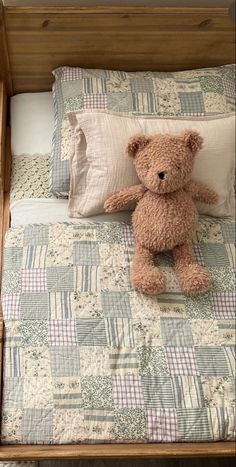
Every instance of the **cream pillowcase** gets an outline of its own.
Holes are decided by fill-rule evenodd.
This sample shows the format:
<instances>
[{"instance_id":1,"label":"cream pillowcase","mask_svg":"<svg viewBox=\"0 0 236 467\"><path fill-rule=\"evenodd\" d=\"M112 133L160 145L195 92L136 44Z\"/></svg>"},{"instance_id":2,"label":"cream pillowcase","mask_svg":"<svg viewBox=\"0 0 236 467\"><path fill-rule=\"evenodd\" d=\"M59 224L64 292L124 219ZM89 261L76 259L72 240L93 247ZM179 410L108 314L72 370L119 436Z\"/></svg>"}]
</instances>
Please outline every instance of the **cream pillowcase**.
<instances>
[{"instance_id":1,"label":"cream pillowcase","mask_svg":"<svg viewBox=\"0 0 236 467\"><path fill-rule=\"evenodd\" d=\"M199 213L220 217L234 216L234 176L235 142L235 116L231 114L223 116L198 118L162 118L138 117L94 111L85 113L73 112L68 114L72 128L73 138L70 162L70 179L69 216L74 217L92 216L104 212L103 206L106 199L112 194L128 186L134 185L139 183L132 159L127 155L125 150L130 137L138 133L151 134L163 133L178 134L187 129L192 129L198 131L204 139L203 149L196 155L192 179L206 183L218 193L219 201L216 206L209 206L198 202Z\"/></svg>"}]
</instances>

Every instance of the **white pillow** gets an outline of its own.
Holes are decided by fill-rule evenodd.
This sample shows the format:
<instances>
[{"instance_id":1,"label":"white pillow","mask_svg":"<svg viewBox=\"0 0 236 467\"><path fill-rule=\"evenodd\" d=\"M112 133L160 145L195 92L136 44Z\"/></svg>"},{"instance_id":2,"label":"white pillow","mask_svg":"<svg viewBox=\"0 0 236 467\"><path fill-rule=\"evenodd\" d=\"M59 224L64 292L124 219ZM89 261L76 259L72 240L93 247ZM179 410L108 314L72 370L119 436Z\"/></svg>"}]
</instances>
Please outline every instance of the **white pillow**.
<instances>
[{"instance_id":1,"label":"white pillow","mask_svg":"<svg viewBox=\"0 0 236 467\"><path fill-rule=\"evenodd\" d=\"M128 157L125 151L127 143L130 137L138 133L142 133L151 135L160 133L179 134L185 129L197 130L204 139L203 149L196 156L192 178L207 184L219 194L219 201L216 207L198 203L200 213L221 217L234 215L234 166L235 144L235 116L232 114L224 116L197 118L162 118L138 117L94 111L85 113L73 112L68 114L73 131L74 138L72 147L70 163L70 182L69 213L70 217L79 217L95 215L104 211L103 206L105 201L109 196L125 187L139 183L133 163L132 158Z\"/></svg>"}]
</instances>

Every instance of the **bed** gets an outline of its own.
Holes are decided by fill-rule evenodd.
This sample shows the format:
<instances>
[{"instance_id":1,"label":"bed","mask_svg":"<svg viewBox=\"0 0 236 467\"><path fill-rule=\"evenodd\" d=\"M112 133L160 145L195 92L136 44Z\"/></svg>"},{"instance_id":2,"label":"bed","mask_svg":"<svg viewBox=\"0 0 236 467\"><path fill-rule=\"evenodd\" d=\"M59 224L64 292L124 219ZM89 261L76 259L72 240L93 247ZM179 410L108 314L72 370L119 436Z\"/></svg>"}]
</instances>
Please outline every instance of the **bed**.
<instances>
[{"instance_id":1,"label":"bed","mask_svg":"<svg viewBox=\"0 0 236 467\"><path fill-rule=\"evenodd\" d=\"M234 234L232 221L202 217L194 243L198 260L208 262L214 273L215 283L212 295L201 301L186 300L180 292L172 276L169 292L157 301L148 301L136 296L130 287L128 272L132 255L133 241L129 213L125 213L73 221L67 216L67 201L48 196L48 168L53 124L50 85L50 71L53 66L62 64L70 46L70 65L77 65L79 60L86 66L117 67L135 69L149 68L143 57L150 49L153 36L164 35L171 24L172 30L167 47L172 51L174 34L179 36L179 45L194 32L196 40L187 47L195 46L198 53L192 63L192 55L177 53L173 64L167 64L164 50L147 58L153 69L180 69L233 62L232 45L233 29L224 9L180 9L131 8L79 9L11 8L4 8L4 21L1 31L5 46L1 54L2 71L1 98L2 145L1 156L4 179L2 204L2 236L9 226L5 241L4 274L2 286L5 329L2 413L2 444L0 448L0 459L4 460L102 457L217 456L233 455L234 451L233 386L233 321L234 313L233 248ZM86 45L77 30L79 20L83 39L94 26L99 32L104 20L112 46L102 60L99 49L103 44L85 54ZM140 55L126 49L124 35L135 34L143 24L145 41ZM6 101L13 92L33 91L11 98L11 135L6 123ZM114 33L124 27L119 52L113 56L112 50L117 44ZM171 270L170 257L162 255L162 267ZM216 47L219 56L208 57L210 45ZM85 299L82 304L75 295L74 284ZM63 47L60 51L55 40L63 36ZM229 397L219 409L222 392ZM29 314L32 305L35 311L33 325ZM151 329L156 318L159 324L155 334ZM56 39L50 43L50 52L46 50L49 36ZM103 277L98 279L96 270L103 268ZM121 340L124 344L120 355L116 352ZM184 349L184 363L178 351L179 347ZM214 255L219 255L218 265L213 261ZM101 279L103 283L101 294L98 284ZM170 330L173 326L176 331L171 338ZM49 291L50 303L44 301ZM10 164L12 160L12 171L10 187ZM79 59L76 52L77 46L81 52ZM140 316L144 309L145 323ZM201 39L199 51L196 38ZM156 386L164 389L157 394ZM176 27L176 13L180 23ZM21 296L19 279L23 287Z\"/></svg>"}]
</instances>

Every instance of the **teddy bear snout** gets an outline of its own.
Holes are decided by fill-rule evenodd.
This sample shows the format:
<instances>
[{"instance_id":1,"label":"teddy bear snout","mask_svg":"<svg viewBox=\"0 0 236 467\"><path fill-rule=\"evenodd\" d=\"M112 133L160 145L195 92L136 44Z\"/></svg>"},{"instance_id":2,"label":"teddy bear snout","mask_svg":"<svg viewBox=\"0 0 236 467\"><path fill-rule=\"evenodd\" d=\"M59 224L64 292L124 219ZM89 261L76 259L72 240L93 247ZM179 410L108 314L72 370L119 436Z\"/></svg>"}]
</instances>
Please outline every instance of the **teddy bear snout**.
<instances>
[{"instance_id":1,"label":"teddy bear snout","mask_svg":"<svg viewBox=\"0 0 236 467\"><path fill-rule=\"evenodd\" d=\"M166 172L162 171L158 173L158 177L162 180L164 180L166 175Z\"/></svg>"}]
</instances>

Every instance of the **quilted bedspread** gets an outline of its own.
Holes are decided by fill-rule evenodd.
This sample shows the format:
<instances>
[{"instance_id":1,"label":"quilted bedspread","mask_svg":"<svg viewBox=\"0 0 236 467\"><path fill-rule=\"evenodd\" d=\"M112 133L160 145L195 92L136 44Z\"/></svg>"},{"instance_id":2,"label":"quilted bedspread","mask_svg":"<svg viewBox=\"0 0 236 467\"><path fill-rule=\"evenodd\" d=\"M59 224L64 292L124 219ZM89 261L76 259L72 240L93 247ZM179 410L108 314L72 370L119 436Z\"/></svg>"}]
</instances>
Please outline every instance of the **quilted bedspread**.
<instances>
[{"instance_id":1,"label":"quilted bedspread","mask_svg":"<svg viewBox=\"0 0 236 467\"><path fill-rule=\"evenodd\" d=\"M10 229L6 235L2 295L5 329L4 356L4 380L2 414L2 443L47 443L158 442L228 440L234 438L234 324L235 302L233 251L234 235L233 222L204 218L200 220L194 243L194 250L198 262L208 267L214 279L211 292L195 298L184 296L178 286L171 257L168 253L157 256L157 263L167 276L168 288L166 293L156 297L149 297L136 292L131 288L129 275L133 252L133 238L131 225L124 223L107 223L32 225Z\"/></svg>"}]
</instances>

